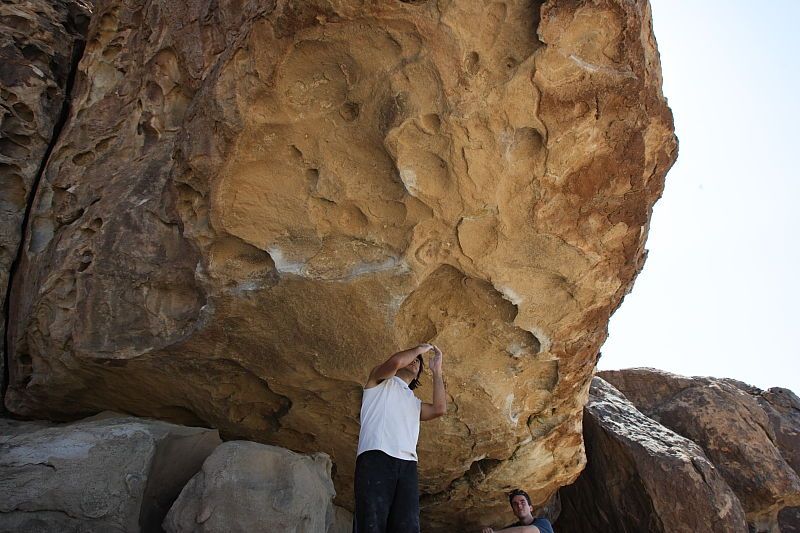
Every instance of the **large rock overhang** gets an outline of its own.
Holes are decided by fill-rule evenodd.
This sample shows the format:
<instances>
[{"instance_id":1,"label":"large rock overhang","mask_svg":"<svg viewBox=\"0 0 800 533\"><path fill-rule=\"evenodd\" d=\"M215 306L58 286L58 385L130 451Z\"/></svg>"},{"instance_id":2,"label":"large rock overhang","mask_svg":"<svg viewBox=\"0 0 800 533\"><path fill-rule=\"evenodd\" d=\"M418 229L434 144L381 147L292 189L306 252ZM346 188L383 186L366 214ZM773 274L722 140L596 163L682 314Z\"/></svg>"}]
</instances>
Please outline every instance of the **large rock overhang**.
<instances>
[{"instance_id":1,"label":"large rock overhang","mask_svg":"<svg viewBox=\"0 0 800 533\"><path fill-rule=\"evenodd\" d=\"M340 504L350 505L361 386L371 368L394 351L427 340L443 347L450 406L447 416L423 426L419 447L423 514L426 531L498 521L507 513L503 491L522 484L539 503L576 478L584 463L580 415L608 321L642 266L650 213L678 151L670 112L661 93L660 66L646 1L496 3L484 6L471 1L409 2L222 2L206 5L140 0L97 5L73 94L71 113L36 192L18 273L12 281L8 344L10 378L5 405L16 414L66 420L106 408L220 429L223 435L332 455ZM428 400L430 380L419 391Z\"/></svg>"}]
</instances>

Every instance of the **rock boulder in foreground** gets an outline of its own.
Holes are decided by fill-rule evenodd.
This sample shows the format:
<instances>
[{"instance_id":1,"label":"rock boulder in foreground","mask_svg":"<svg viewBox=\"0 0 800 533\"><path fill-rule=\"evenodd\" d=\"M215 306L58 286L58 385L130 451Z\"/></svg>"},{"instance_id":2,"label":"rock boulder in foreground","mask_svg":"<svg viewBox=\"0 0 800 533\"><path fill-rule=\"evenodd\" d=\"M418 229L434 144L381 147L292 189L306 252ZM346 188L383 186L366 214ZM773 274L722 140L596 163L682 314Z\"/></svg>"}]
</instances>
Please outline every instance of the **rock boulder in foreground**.
<instances>
[{"instance_id":1,"label":"rock boulder in foreground","mask_svg":"<svg viewBox=\"0 0 800 533\"><path fill-rule=\"evenodd\" d=\"M229 441L218 447L205 462L202 468L185 487L164 521L164 529L169 533L212 533L269 531L303 533L323 533L330 530L335 518L333 499L335 492L331 478L331 461L325 454L300 455L284 449L245 441Z\"/></svg>"},{"instance_id":2,"label":"rock boulder in foreground","mask_svg":"<svg viewBox=\"0 0 800 533\"><path fill-rule=\"evenodd\" d=\"M450 403L448 416L424 426L419 445L424 529L434 532L507 519L506 490L521 484L539 504L577 476L584 464L580 417L600 344L605 340L607 323L641 267L651 211L677 153L672 118L661 92L660 66L647 2L631 0L556 2L393 1L365 4L354 0L177 2L165 0L108 0L96 4L73 88L69 116L44 171L24 237L20 268L11 283L7 409L24 416L67 420L109 408L186 424L216 426L226 437L245 438L305 452L325 451L335 461L338 503L350 506L361 388L370 368L398 349L429 340L443 347Z\"/></svg>"},{"instance_id":3,"label":"rock boulder in foreground","mask_svg":"<svg viewBox=\"0 0 800 533\"><path fill-rule=\"evenodd\" d=\"M181 490L221 441L216 430L193 428L111 414L62 426L43 423L0 420L0 531L74 532L83 531L115 531L119 532L158 531L162 520Z\"/></svg>"}]
</instances>

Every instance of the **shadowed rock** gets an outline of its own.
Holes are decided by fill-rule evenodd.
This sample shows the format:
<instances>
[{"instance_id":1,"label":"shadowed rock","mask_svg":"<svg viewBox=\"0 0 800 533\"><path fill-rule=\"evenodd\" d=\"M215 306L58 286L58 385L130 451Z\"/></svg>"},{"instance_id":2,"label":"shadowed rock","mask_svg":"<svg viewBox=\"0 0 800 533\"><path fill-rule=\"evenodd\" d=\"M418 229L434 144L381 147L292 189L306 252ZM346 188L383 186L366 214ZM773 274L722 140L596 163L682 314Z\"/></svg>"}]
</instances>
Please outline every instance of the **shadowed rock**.
<instances>
[{"instance_id":1,"label":"shadowed rock","mask_svg":"<svg viewBox=\"0 0 800 533\"><path fill-rule=\"evenodd\" d=\"M557 530L583 532L692 532L703 531L724 533L748 531L744 513L736 496L699 446L642 414L615 388L599 378L595 378L590 389L589 401L584 412L584 435L587 457L587 467L575 483L560 490L562 510L556 526Z\"/></svg>"},{"instance_id":2,"label":"shadowed rock","mask_svg":"<svg viewBox=\"0 0 800 533\"><path fill-rule=\"evenodd\" d=\"M64 111L71 75L77 67L89 21L90 3L82 0L67 0L55 2L44 0L25 0L0 3L0 307L4 311L10 272L19 250L25 217L37 181L56 134L66 118ZM5 364L4 343L0 347L0 371ZM5 337L5 315L0 325L0 339ZM4 391L6 385L4 376L2 387Z\"/></svg>"},{"instance_id":3,"label":"shadowed rock","mask_svg":"<svg viewBox=\"0 0 800 533\"><path fill-rule=\"evenodd\" d=\"M800 413L800 403L795 395L784 389L771 389L765 392L735 380L700 377L689 378L651 369L629 369L620 371L605 371L598 374L619 389L639 410L681 435L700 445L739 499L746 513L748 522L755 531L778 531L778 512L786 506L800 506L800 478L796 472Z\"/></svg>"},{"instance_id":4,"label":"shadowed rock","mask_svg":"<svg viewBox=\"0 0 800 533\"><path fill-rule=\"evenodd\" d=\"M0 420L0 531L72 531L156 531L173 502L189 479L198 472L203 462L221 441L216 430L185 427L105 413L100 417L62 426L47 424Z\"/></svg>"},{"instance_id":5,"label":"shadowed rock","mask_svg":"<svg viewBox=\"0 0 800 533\"><path fill-rule=\"evenodd\" d=\"M778 517L778 525L781 533L796 533L800 532L800 507L786 507L779 512Z\"/></svg>"}]
</instances>

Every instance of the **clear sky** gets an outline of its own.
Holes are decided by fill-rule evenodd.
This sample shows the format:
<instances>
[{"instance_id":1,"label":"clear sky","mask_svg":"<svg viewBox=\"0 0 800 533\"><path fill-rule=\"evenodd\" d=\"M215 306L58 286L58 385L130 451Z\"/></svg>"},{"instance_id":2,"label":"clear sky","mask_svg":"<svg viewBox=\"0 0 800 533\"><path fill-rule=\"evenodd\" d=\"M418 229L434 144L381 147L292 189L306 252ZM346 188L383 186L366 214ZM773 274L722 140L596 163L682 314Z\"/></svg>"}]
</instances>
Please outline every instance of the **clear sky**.
<instances>
[{"instance_id":1,"label":"clear sky","mask_svg":"<svg viewBox=\"0 0 800 533\"><path fill-rule=\"evenodd\" d=\"M609 338L601 350L600 370L648 366L680 374L736 378L761 388L784 386L800 395L800 162L800 30L800 1L747 2L739 0L651 0L654 29L660 52L664 82L663 90L674 115L680 146L678 160L667 176L665 193L655 207L647 246L650 255L631 292L611 320Z\"/></svg>"}]
</instances>

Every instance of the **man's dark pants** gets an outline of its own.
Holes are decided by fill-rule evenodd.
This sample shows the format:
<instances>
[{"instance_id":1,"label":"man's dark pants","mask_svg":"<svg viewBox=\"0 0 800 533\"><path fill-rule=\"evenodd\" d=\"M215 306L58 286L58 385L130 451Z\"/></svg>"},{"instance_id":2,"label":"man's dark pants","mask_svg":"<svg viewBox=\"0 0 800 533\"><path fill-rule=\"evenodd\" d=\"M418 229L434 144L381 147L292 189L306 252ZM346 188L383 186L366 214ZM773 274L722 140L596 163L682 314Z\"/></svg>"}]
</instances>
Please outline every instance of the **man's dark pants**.
<instances>
[{"instance_id":1,"label":"man's dark pants","mask_svg":"<svg viewBox=\"0 0 800 533\"><path fill-rule=\"evenodd\" d=\"M373 450L361 453L357 459L355 471L355 492L354 533L419 533L419 505L417 465L416 461L403 460L392 457L381 451Z\"/></svg>"}]
</instances>

